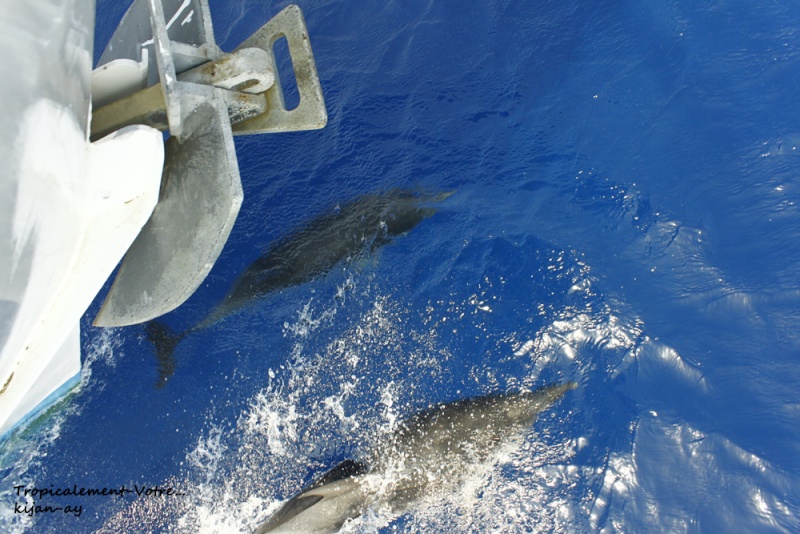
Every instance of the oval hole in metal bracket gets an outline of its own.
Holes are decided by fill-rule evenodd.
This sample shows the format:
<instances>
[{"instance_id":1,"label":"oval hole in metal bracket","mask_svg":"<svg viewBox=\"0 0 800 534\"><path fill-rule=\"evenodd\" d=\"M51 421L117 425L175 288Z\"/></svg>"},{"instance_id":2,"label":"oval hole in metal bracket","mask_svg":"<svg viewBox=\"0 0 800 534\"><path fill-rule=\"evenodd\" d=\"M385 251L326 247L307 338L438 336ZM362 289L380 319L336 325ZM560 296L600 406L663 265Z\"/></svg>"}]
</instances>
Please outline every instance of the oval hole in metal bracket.
<instances>
[{"instance_id":1,"label":"oval hole in metal bracket","mask_svg":"<svg viewBox=\"0 0 800 534\"><path fill-rule=\"evenodd\" d=\"M294 109L300 104L300 97L294 70L286 37L279 37L273 45L273 51L275 58L278 72L278 76L283 94L285 107L288 112Z\"/></svg>"}]
</instances>

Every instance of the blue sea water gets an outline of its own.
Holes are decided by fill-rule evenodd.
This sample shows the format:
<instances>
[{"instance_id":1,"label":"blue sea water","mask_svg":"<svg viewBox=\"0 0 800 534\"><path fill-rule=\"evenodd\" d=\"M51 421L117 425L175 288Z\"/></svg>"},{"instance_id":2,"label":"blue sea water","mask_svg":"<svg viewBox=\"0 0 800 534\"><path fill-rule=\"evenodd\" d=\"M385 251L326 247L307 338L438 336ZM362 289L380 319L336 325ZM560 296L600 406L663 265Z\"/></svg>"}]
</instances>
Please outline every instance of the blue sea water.
<instances>
[{"instance_id":1,"label":"blue sea water","mask_svg":"<svg viewBox=\"0 0 800 534\"><path fill-rule=\"evenodd\" d=\"M800 532L800 98L800 12L792 2L747 2L739 0L604 1L358 2L302 2L329 113L329 124L321 131L236 138L245 201L230 240L208 279L188 302L163 320L176 331L192 326L214 307L240 272L274 242L320 214L363 194L396 188L453 192L436 214L368 259L338 266L331 274L262 299L256 305L182 341L175 352L176 370L165 386L157 389L158 365L142 327L101 330L89 326L100 298L84 317L82 387L67 404L5 445L0 454L0 520L15 532L249 532L303 486L389 431L397 421L433 403L572 380L580 386L539 418L523 443L459 492L430 499L399 518L376 509L345 527L350 532ZM73 486L92 488L172 487L183 495L61 498L53 503L82 506L82 514L14 514L15 486L55 488ZM286 2L217 0L210 3L218 44L228 52L284 7ZM97 48L101 51L127 6L98 0Z\"/></svg>"}]
</instances>

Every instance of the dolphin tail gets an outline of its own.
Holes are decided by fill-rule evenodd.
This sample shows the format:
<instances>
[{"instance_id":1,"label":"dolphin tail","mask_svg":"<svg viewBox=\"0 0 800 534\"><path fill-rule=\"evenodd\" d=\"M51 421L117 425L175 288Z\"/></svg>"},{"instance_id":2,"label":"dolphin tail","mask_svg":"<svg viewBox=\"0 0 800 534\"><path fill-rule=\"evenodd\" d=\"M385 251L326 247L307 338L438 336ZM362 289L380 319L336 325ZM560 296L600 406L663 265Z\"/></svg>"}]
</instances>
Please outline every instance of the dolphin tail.
<instances>
[{"instance_id":1,"label":"dolphin tail","mask_svg":"<svg viewBox=\"0 0 800 534\"><path fill-rule=\"evenodd\" d=\"M145 331L149 340L154 345L156 358L159 368L159 378L155 385L157 389L163 387L174 372L175 368L174 352L179 342L185 337L186 333L177 334L164 324L155 321L151 321L145 324Z\"/></svg>"}]
</instances>

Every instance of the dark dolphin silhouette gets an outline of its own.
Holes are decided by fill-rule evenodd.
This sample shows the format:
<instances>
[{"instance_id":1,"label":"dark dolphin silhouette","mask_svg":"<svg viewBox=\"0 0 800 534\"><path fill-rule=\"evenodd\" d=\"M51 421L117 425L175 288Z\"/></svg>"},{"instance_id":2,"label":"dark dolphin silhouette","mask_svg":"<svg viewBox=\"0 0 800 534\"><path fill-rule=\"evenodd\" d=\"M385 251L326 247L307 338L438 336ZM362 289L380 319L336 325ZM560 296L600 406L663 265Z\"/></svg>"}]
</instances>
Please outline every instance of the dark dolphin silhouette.
<instances>
[{"instance_id":1,"label":"dark dolphin silhouette","mask_svg":"<svg viewBox=\"0 0 800 534\"><path fill-rule=\"evenodd\" d=\"M179 334L172 331L160 322L152 321L144 325L147 336L155 346L160 375L157 386L162 386L174 371L173 352L180 341L190 333L206 328L256 302L267 294L307 282L327 273L337 264L362 257L391 242L392 238L407 233L423 220L434 214L437 210L429 204L447 199L453 192L428 195L420 195L408 190L394 189L382 194L370 194L359 197L329 213L314 219L298 231L278 241L262 256L257 259L240 275L224 298L201 322Z\"/></svg>"},{"instance_id":2,"label":"dark dolphin silhouette","mask_svg":"<svg viewBox=\"0 0 800 534\"><path fill-rule=\"evenodd\" d=\"M503 446L524 435L539 414L554 404L569 390L578 386L575 382L546 386L533 392L494 395L462 400L436 406L413 417L401 424L388 441L372 449L363 461L348 460L340 464L320 479L291 499L256 530L254 534L285 533L324 534L337 532L347 520L358 517L369 508L388 508L394 514L401 514L426 496L457 488L463 483L471 465L481 464L493 458Z\"/></svg>"}]
</instances>

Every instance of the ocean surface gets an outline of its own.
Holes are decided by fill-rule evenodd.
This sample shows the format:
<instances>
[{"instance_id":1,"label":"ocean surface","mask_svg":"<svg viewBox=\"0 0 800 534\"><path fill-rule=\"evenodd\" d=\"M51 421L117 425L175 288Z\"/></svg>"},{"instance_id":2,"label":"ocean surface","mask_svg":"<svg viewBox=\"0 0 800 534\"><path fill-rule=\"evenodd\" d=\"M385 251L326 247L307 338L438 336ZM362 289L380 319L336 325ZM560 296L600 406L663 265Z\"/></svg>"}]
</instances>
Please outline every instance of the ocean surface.
<instances>
[{"instance_id":1,"label":"ocean surface","mask_svg":"<svg viewBox=\"0 0 800 534\"><path fill-rule=\"evenodd\" d=\"M800 526L800 14L796 2L727 0L374 2L299 1L305 15L329 114L329 124L320 131L235 138L245 199L229 241L205 283L187 303L162 319L175 332L194 326L213 309L243 270L275 242L359 196L393 190L453 192L430 218L375 252L337 265L329 274L269 295L207 329L189 334L176 346L172 376L159 388L159 363L143 327L92 329L102 294L83 318L83 384L70 400L0 449L0 521L3 532L171 532L182 533L250 532L289 498L329 469L389 433L401 419L437 403L573 380L579 386L541 415L517 449L506 453L456 492L433 496L399 517L377 508L345 526L346 532L564 532L799 532ZM229 52L284 7L286 2L211 0L217 43ZM17 494L17 488L173 489L174 495L136 494L32 498ZM127 7L113 0L98 0L97 57ZM13 513L19 503L82 507L81 513Z\"/></svg>"}]
</instances>

